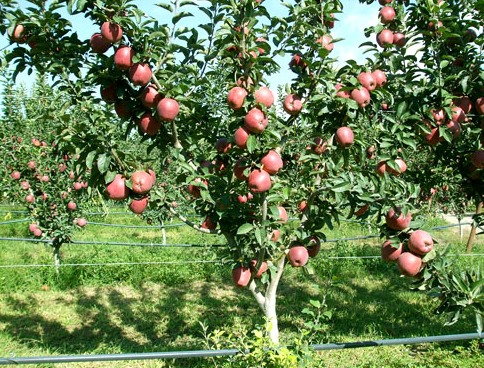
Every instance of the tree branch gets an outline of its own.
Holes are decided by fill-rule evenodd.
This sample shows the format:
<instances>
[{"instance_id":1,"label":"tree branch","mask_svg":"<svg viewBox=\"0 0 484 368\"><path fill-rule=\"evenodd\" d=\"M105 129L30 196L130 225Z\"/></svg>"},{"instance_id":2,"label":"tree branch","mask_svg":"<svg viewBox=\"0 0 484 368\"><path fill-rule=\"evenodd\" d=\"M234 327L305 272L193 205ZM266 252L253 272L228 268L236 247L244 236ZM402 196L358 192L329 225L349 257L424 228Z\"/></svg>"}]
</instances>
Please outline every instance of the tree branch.
<instances>
[{"instance_id":1,"label":"tree branch","mask_svg":"<svg viewBox=\"0 0 484 368\"><path fill-rule=\"evenodd\" d=\"M201 227L186 218L182 215L177 212L171 207L169 207L169 210L173 215L177 217L183 222L187 225L196 230L207 234L217 235L221 235L222 234L221 230L212 230L204 228Z\"/></svg>"}]
</instances>

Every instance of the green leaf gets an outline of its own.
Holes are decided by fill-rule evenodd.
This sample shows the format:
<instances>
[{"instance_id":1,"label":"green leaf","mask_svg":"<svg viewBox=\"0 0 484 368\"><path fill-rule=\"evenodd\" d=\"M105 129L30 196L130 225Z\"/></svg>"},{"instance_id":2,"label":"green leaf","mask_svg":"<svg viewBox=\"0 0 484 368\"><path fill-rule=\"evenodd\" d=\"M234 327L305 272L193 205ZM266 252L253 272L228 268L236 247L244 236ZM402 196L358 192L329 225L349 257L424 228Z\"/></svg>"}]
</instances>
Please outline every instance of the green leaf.
<instances>
[{"instance_id":1,"label":"green leaf","mask_svg":"<svg viewBox=\"0 0 484 368\"><path fill-rule=\"evenodd\" d=\"M246 234L253 230L254 227L253 224L248 223L244 223L239 227L237 231L237 235L241 235Z\"/></svg>"},{"instance_id":2,"label":"green leaf","mask_svg":"<svg viewBox=\"0 0 484 368\"><path fill-rule=\"evenodd\" d=\"M259 245L263 245L262 238L261 228L256 228L254 232L256 239L256 240Z\"/></svg>"},{"instance_id":3,"label":"green leaf","mask_svg":"<svg viewBox=\"0 0 484 368\"><path fill-rule=\"evenodd\" d=\"M97 166L99 171L103 174L108 171L111 160L111 156L106 155L108 154L102 153L104 154L100 154L97 159Z\"/></svg>"},{"instance_id":4,"label":"green leaf","mask_svg":"<svg viewBox=\"0 0 484 368\"><path fill-rule=\"evenodd\" d=\"M248 137L246 145L247 149L248 152L251 153L256 149L258 143L257 140L256 136L253 134L252 134Z\"/></svg>"},{"instance_id":5,"label":"green leaf","mask_svg":"<svg viewBox=\"0 0 484 368\"><path fill-rule=\"evenodd\" d=\"M96 150L90 152L89 153L86 158L86 165L88 169L92 169L93 165L93 162L96 156L97 152Z\"/></svg>"}]
</instances>

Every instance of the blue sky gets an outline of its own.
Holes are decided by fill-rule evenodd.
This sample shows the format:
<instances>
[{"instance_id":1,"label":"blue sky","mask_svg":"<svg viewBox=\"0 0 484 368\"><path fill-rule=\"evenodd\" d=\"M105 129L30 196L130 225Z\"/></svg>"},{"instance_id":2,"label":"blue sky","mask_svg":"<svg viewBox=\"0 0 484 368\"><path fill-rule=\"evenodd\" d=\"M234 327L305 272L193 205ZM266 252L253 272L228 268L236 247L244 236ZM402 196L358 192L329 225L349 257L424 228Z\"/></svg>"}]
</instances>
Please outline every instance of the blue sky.
<instances>
[{"instance_id":1,"label":"blue sky","mask_svg":"<svg viewBox=\"0 0 484 368\"><path fill-rule=\"evenodd\" d=\"M332 34L332 38L343 38L341 42L336 43L331 56L336 58L344 65L344 60L353 59L362 63L364 59L361 50L357 47L367 40L364 36L363 32L364 28L378 23L378 3L371 5L361 4L356 0L343 0L344 9L344 13L336 15L338 20L335 24ZM71 18L72 23L77 30L80 37L87 39L95 32L99 31L97 26L87 26L81 14ZM265 0L264 4L268 9L269 13L276 16L285 14L286 8L281 5L281 0ZM272 88L276 88L276 84L286 84L293 75L284 70L278 75L272 76L269 80ZM152 5L158 1L137 1L139 8L152 15L161 11L156 7ZM31 79L22 74L16 81L24 84L28 87ZM8 41L4 36L0 36L0 50L8 45ZM20 0L19 3L22 8L26 6L27 1ZM287 64L289 59L279 59L282 65ZM193 23L193 17L188 21Z\"/></svg>"}]
</instances>

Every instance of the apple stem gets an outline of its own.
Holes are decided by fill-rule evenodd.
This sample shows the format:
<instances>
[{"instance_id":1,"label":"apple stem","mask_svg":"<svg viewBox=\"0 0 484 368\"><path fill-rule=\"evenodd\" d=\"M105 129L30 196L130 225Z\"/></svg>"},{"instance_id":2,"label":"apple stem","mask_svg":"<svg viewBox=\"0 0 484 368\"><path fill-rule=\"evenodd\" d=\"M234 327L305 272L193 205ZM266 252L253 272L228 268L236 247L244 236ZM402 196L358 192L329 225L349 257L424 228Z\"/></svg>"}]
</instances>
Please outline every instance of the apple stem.
<instances>
[{"instance_id":1,"label":"apple stem","mask_svg":"<svg viewBox=\"0 0 484 368\"><path fill-rule=\"evenodd\" d=\"M220 235L222 234L220 230L209 230L211 229L202 228L196 224L186 218L182 215L180 214L171 207L169 207L169 211L175 216L177 217L183 222L187 225L196 230L205 233L215 235Z\"/></svg>"}]
</instances>

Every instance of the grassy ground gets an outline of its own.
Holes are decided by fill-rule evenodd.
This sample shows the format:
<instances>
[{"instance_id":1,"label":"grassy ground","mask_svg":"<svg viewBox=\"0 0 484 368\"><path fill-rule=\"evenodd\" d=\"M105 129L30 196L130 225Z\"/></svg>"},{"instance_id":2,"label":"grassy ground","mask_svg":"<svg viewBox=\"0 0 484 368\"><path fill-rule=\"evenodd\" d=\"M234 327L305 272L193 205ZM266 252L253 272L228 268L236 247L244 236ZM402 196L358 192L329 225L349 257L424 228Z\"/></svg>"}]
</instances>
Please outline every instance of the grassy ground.
<instances>
[{"instance_id":1,"label":"grassy ground","mask_svg":"<svg viewBox=\"0 0 484 368\"><path fill-rule=\"evenodd\" d=\"M61 267L59 278L52 267L26 268L0 268L0 357L72 354L94 354L205 349L206 343L200 323L204 323L212 332L221 329L240 336L263 322L249 292L232 287L229 268L218 263L185 263L192 260L217 260L220 254L211 248L135 247L95 245L69 245L62 248L63 263L172 262L164 264ZM332 315L323 330L313 336L311 343L342 342L475 332L473 316L466 316L455 325L444 327L445 317L433 314L436 302L423 294L409 291L407 279L399 277L393 265L384 264L378 259L331 258L378 254L378 239L364 241L327 243L320 257L314 262L315 274L310 277L295 269L288 268L282 280L279 292L278 307L282 337L289 342L298 337L307 319L300 311L310 306L310 300L325 300ZM484 358L476 340L460 342L329 351L317 353L317 367L483 367ZM0 264L52 264L50 247L33 243L0 241ZM162 242L160 230L108 228L89 224L86 230L76 235L76 240L143 242ZM68 366L95 367L196 367L231 366L223 358L211 360L142 361L74 364ZM167 230L167 243L210 244L220 242L217 238L200 235L184 227ZM463 252L466 238L461 241L457 229L432 233L443 246L451 243L453 252ZM328 235L328 239L374 234L376 229L362 228L353 224L345 224ZM23 237L27 235L26 224L0 225L0 237ZM111 223L144 224L132 216L112 215L105 219L89 219ZM460 257L462 267L484 266L483 257ZM473 253L484 253L484 240L478 237ZM432 220L431 225L440 225L440 220Z\"/></svg>"}]
</instances>

